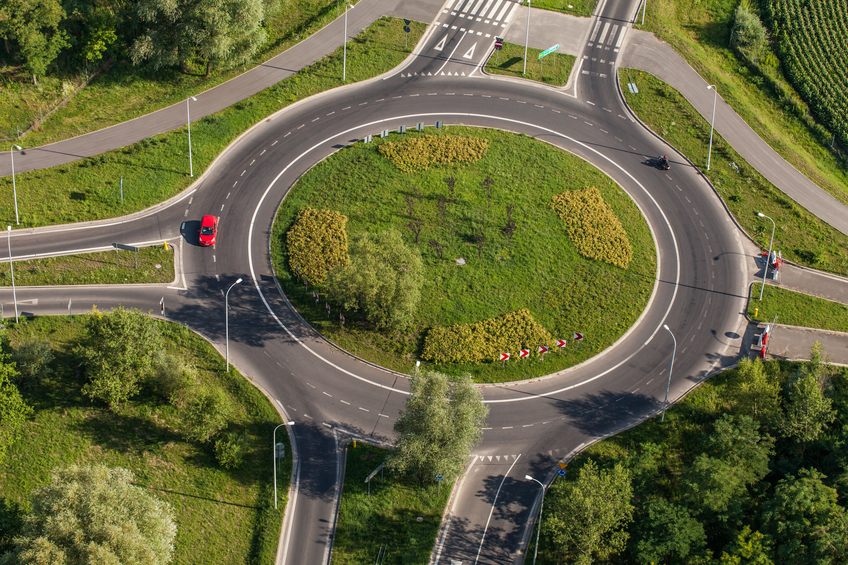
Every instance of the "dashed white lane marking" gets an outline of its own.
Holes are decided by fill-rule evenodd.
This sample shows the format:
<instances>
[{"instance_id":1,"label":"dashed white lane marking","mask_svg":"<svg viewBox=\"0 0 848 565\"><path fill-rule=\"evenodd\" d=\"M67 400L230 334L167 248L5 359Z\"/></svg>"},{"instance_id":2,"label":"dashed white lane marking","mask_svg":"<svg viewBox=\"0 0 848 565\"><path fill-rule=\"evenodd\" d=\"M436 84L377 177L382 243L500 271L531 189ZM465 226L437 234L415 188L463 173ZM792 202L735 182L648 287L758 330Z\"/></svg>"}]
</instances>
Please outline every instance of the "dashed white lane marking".
<instances>
[{"instance_id":1,"label":"dashed white lane marking","mask_svg":"<svg viewBox=\"0 0 848 565\"><path fill-rule=\"evenodd\" d=\"M615 139L621 142L623 142L623 141L620 137L619 139L616 135Z\"/></svg>"},{"instance_id":2,"label":"dashed white lane marking","mask_svg":"<svg viewBox=\"0 0 848 565\"><path fill-rule=\"evenodd\" d=\"M412 97L416 97L420 95L416 93L417 94L412 94L408 96Z\"/></svg>"},{"instance_id":3,"label":"dashed white lane marking","mask_svg":"<svg viewBox=\"0 0 848 565\"><path fill-rule=\"evenodd\" d=\"M636 392L640 390L641 387L637 388L631 392L631 394L635 394Z\"/></svg>"},{"instance_id":4,"label":"dashed white lane marking","mask_svg":"<svg viewBox=\"0 0 848 565\"><path fill-rule=\"evenodd\" d=\"M291 133L292 132L288 132L282 137L286 138L284 137L288 137Z\"/></svg>"},{"instance_id":5,"label":"dashed white lane marking","mask_svg":"<svg viewBox=\"0 0 848 565\"><path fill-rule=\"evenodd\" d=\"M530 427L534 426L532 425L534 424L528 424L526 425L522 425L523 428Z\"/></svg>"},{"instance_id":6,"label":"dashed white lane marking","mask_svg":"<svg viewBox=\"0 0 848 565\"><path fill-rule=\"evenodd\" d=\"M467 96L473 96L473 94L469 93L465 93L462 95Z\"/></svg>"},{"instance_id":7,"label":"dashed white lane marking","mask_svg":"<svg viewBox=\"0 0 848 565\"><path fill-rule=\"evenodd\" d=\"M568 117L576 120L577 118L576 116L570 115Z\"/></svg>"},{"instance_id":8,"label":"dashed white lane marking","mask_svg":"<svg viewBox=\"0 0 848 565\"><path fill-rule=\"evenodd\" d=\"M525 104L526 104L526 101L517 100L516 102L518 103Z\"/></svg>"},{"instance_id":9,"label":"dashed white lane marking","mask_svg":"<svg viewBox=\"0 0 848 565\"><path fill-rule=\"evenodd\" d=\"M351 106L350 106L343 108L342 111L346 110L351 108Z\"/></svg>"},{"instance_id":10,"label":"dashed white lane marking","mask_svg":"<svg viewBox=\"0 0 848 565\"><path fill-rule=\"evenodd\" d=\"M499 96L500 100L503 100L508 101L509 99L510 98L500 97Z\"/></svg>"},{"instance_id":11,"label":"dashed white lane marking","mask_svg":"<svg viewBox=\"0 0 848 565\"><path fill-rule=\"evenodd\" d=\"M322 391L322 395L323 394L327 396L333 398L331 397L333 396L328 393L324 391Z\"/></svg>"},{"instance_id":12,"label":"dashed white lane marking","mask_svg":"<svg viewBox=\"0 0 848 565\"><path fill-rule=\"evenodd\" d=\"M605 111L611 113L611 110L610 110L606 108L601 108Z\"/></svg>"},{"instance_id":13,"label":"dashed white lane marking","mask_svg":"<svg viewBox=\"0 0 848 565\"><path fill-rule=\"evenodd\" d=\"M193 201L193 197L194 196L190 197L189 201L189 205L191 205Z\"/></svg>"},{"instance_id":14,"label":"dashed white lane marking","mask_svg":"<svg viewBox=\"0 0 848 565\"><path fill-rule=\"evenodd\" d=\"M230 197L231 193L229 191L225 199L228 199Z\"/></svg>"},{"instance_id":15,"label":"dashed white lane marking","mask_svg":"<svg viewBox=\"0 0 848 565\"><path fill-rule=\"evenodd\" d=\"M371 411L362 407L359 407L359 410L366 411L366 412L370 412Z\"/></svg>"},{"instance_id":16,"label":"dashed white lane marking","mask_svg":"<svg viewBox=\"0 0 848 565\"><path fill-rule=\"evenodd\" d=\"M622 119L626 119L624 120L628 119L624 116L620 114L617 116L621 118Z\"/></svg>"},{"instance_id":17,"label":"dashed white lane marking","mask_svg":"<svg viewBox=\"0 0 848 565\"><path fill-rule=\"evenodd\" d=\"M313 122L317 121L321 118L319 117L317 117L310 122L315 123Z\"/></svg>"},{"instance_id":18,"label":"dashed white lane marking","mask_svg":"<svg viewBox=\"0 0 848 565\"><path fill-rule=\"evenodd\" d=\"M213 263L217 262L216 261L216 257L215 255L211 256L213 257Z\"/></svg>"},{"instance_id":19,"label":"dashed white lane marking","mask_svg":"<svg viewBox=\"0 0 848 565\"><path fill-rule=\"evenodd\" d=\"M652 379L650 380L646 383L646 386L650 384L654 379Z\"/></svg>"},{"instance_id":20,"label":"dashed white lane marking","mask_svg":"<svg viewBox=\"0 0 848 565\"><path fill-rule=\"evenodd\" d=\"M296 128L298 130L306 126L304 125L306 124L302 124Z\"/></svg>"},{"instance_id":21,"label":"dashed white lane marking","mask_svg":"<svg viewBox=\"0 0 848 565\"><path fill-rule=\"evenodd\" d=\"M334 111L332 112L331 112L327 114L326 115L326 116L330 116L334 114L336 112Z\"/></svg>"},{"instance_id":22,"label":"dashed white lane marking","mask_svg":"<svg viewBox=\"0 0 848 565\"><path fill-rule=\"evenodd\" d=\"M554 109L551 110L556 113L561 113L561 111Z\"/></svg>"},{"instance_id":23,"label":"dashed white lane marking","mask_svg":"<svg viewBox=\"0 0 848 565\"><path fill-rule=\"evenodd\" d=\"M278 142L276 139L274 143L272 143L272 146L276 145Z\"/></svg>"},{"instance_id":24,"label":"dashed white lane marking","mask_svg":"<svg viewBox=\"0 0 848 565\"><path fill-rule=\"evenodd\" d=\"M380 102L385 101L384 97L383 99L379 99L375 101L377 102Z\"/></svg>"},{"instance_id":25,"label":"dashed white lane marking","mask_svg":"<svg viewBox=\"0 0 848 565\"><path fill-rule=\"evenodd\" d=\"M312 416L308 415L309 414L304 413L304 417L309 419L313 419Z\"/></svg>"},{"instance_id":26,"label":"dashed white lane marking","mask_svg":"<svg viewBox=\"0 0 848 565\"><path fill-rule=\"evenodd\" d=\"M605 133L606 134L610 133L609 132L603 129L599 128L601 132Z\"/></svg>"},{"instance_id":27,"label":"dashed white lane marking","mask_svg":"<svg viewBox=\"0 0 848 565\"><path fill-rule=\"evenodd\" d=\"M367 105L367 102L362 102L364 103L360 103L359 106Z\"/></svg>"},{"instance_id":28,"label":"dashed white lane marking","mask_svg":"<svg viewBox=\"0 0 848 565\"><path fill-rule=\"evenodd\" d=\"M484 95L486 94L480 96L487 98L491 98L491 95Z\"/></svg>"},{"instance_id":29,"label":"dashed white lane marking","mask_svg":"<svg viewBox=\"0 0 848 565\"><path fill-rule=\"evenodd\" d=\"M664 175L670 180L672 180L672 179L668 174Z\"/></svg>"},{"instance_id":30,"label":"dashed white lane marking","mask_svg":"<svg viewBox=\"0 0 848 565\"><path fill-rule=\"evenodd\" d=\"M513 429L513 426L509 426L507 427L502 427L502 429Z\"/></svg>"},{"instance_id":31,"label":"dashed white lane marking","mask_svg":"<svg viewBox=\"0 0 848 565\"><path fill-rule=\"evenodd\" d=\"M446 93L447 96L453 96L456 94L453 92L449 92L451 93Z\"/></svg>"},{"instance_id":32,"label":"dashed white lane marking","mask_svg":"<svg viewBox=\"0 0 848 565\"><path fill-rule=\"evenodd\" d=\"M263 149L264 150L260 153L260 157L262 155L264 155L264 153L268 150Z\"/></svg>"},{"instance_id":33,"label":"dashed white lane marking","mask_svg":"<svg viewBox=\"0 0 848 565\"><path fill-rule=\"evenodd\" d=\"M323 422L323 424L325 427L332 428L332 425L326 422Z\"/></svg>"},{"instance_id":34,"label":"dashed white lane marking","mask_svg":"<svg viewBox=\"0 0 848 565\"><path fill-rule=\"evenodd\" d=\"M240 177L244 175L246 172L246 170L243 170L243 171L240 176Z\"/></svg>"},{"instance_id":35,"label":"dashed white lane marking","mask_svg":"<svg viewBox=\"0 0 848 565\"><path fill-rule=\"evenodd\" d=\"M584 123L588 125L593 127L593 124L584 120Z\"/></svg>"},{"instance_id":36,"label":"dashed white lane marking","mask_svg":"<svg viewBox=\"0 0 848 565\"><path fill-rule=\"evenodd\" d=\"M184 217L187 217L189 211L187 208L184 214Z\"/></svg>"},{"instance_id":37,"label":"dashed white lane marking","mask_svg":"<svg viewBox=\"0 0 848 565\"><path fill-rule=\"evenodd\" d=\"M595 104L593 102L589 101L587 101L587 103L594 106Z\"/></svg>"},{"instance_id":38,"label":"dashed white lane marking","mask_svg":"<svg viewBox=\"0 0 848 565\"><path fill-rule=\"evenodd\" d=\"M394 99L398 99L403 97L401 96L396 96L392 97Z\"/></svg>"},{"instance_id":39,"label":"dashed white lane marking","mask_svg":"<svg viewBox=\"0 0 848 565\"><path fill-rule=\"evenodd\" d=\"M350 405L350 403L346 401L342 400L339 401L347 405Z\"/></svg>"},{"instance_id":40,"label":"dashed white lane marking","mask_svg":"<svg viewBox=\"0 0 848 565\"><path fill-rule=\"evenodd\" d=\"M238 181L235 181L233 187L231 188L234 188L237 184Z\"/></svg>"},{"instance_id":41,"label":"dashed white lane marking","mask_svg":"<svg viewBox=\"0 0 848 565\"><path fill-rule=\"evenodd\" d=\"M223 203L220 210L221 211L223 211L224 207Z\"/></svg>"},{"instance_id":42,"label":"dashed white lane marking","mask_svg":"<svg viewBox=\"0 0 848 565\"><path fill-rule=\"evenodd\" d=\"M381 413L379 415L378 413L379 417L389 418L389 416Z\"/></svg>"},{"instance_id":43,"label":"dashed white lane marking","mask_svg":"<svg viewBox=\"0 0 848 565\"><path fill-rule=\"evenodd\" d=\"M249 166L251 166L255 163L255 159L253 159L250 164Z\"/></svg>"},{"instance_id":44,"label":"dashed white lane marking","mask_svg":"<svg viewBox=\"0 0 848 565\"><path fill-rule=\"evenodd\" d=\"M544 106L536 104L533 105L539 108L544 108Z\"/></svg>"},{"instance_id":45,"label":"dashed white lane marking","mask_svg":"<svg viewBox=\"0 0 848 565\"><path fill-rule=\"evenodd\" d=\"M635 151L637 149L631 145L628 145L628 147L629 147L633 150Z\"/></svg>"},{"instance_id":46,"label":"dashed white lane marking","mask_svg":"<svg viewBox=\"0 0 848 565\"><path fill-rule=\"evenodd\" d=\"M306 384L312 388L314 389L317 388L313 385L307 382Z\"/></svg>"}]
</instances>

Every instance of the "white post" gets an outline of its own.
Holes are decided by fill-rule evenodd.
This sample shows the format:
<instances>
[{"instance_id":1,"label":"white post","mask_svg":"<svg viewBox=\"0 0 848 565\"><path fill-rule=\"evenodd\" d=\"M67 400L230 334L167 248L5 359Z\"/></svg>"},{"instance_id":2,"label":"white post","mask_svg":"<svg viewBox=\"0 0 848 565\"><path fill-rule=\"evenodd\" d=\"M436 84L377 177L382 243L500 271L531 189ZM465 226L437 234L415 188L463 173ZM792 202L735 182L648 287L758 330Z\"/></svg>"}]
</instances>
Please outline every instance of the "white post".
<instances>
[{"instance_id":1,"label":"white post","mask_svg":"<svg viewBox=\"0 0 848 565\"><path fill-rule=\"evenodd\" d=\"M344 29L343 46L343 82L346 82L346 55L347 33L347 14L350 4L346 2L345 11Z\"/></svg>"},{"instance_id":2,"label":"white post","mask_svg":"<svg viewBox=\"0 0 848 565\"><path fill-rule=\"evenodd\" d=\"M17 199L16 194L15 174L14 165L14 149L21 150L23 149L20 146L12 144L10 151L11 159L12 172L13 184L13 191L15 208L16 218L16 225L19 225L19 220Z\"/></svg>"},{"instance_id":3,"label":"white post","mask_svg":"<svg viewBox=\"0 0 848 565\"><path fill-rule=\"evenodd\" d=\"M229 361L229 354L228 331L228 295L230 290L236 285L242 282L242 278L238 278L229 288L225 296L225 316L226 338L226 369L228 373L230 366Z\"/></svg>"},{"instance_id":4,"label":"white post","mask_svg":"<svg viewBox=\"0 0 848 565\"><path fill-rule=\"evenodd\" d=\"M641 26L642 24L644 27L645 12L646 10L647 0L643 0L643 10Z\"/></svg>"},{"instance_id":5,"label":"white post","mask_svg":"<svg viewBox=\"0 0 848 565\"><path fill-rule=\"evenodd\" d=\"M710 171L711 152L711 148L713 136L713 131L715 114L717 98L717 87L714 85L709 85L708 88L714 90L714 106L712 115L711 126L711 131L710 135L708 157L707 170Z\"/></svg>"},{"instance_id":6,"label":"white post","mask_svg":"<svg viewBox=\"0 0 848 565\"><path fill-rule=\"evenodd\" d=\"M294 421L290 421L279 425L274 429L273 433L272 442L273 467L274 487L274 497L275 509L277 509L277 494L276 471L276 459L277 459L275 435L278 428L285 425L294 425Z\"/></svg>"},{"instance_id":7,"label":"white post","mask_svg":"<svg viewBox=\"0 0 848 565\"><path fill-rule=\"evenodd\" d=\"M529 33L529 19L531 3L531 0L528 0L528 7L526 28L525 45L524 63L523 74L526 74L527 55L528 51Z\"/></svg>"},{"instance_id":8,"label":"white post","mask_svg":"<svg viewBox=\"0 0 848 565\"><path fill-rule=\"evenodd\" d=\"M11 226L7 226L7 234L9 255L11 274L13 290L13 298L15 309L15 318L17 324L18 322L18 311L16 297L16 289L15 285L13 263L11 251Z\"/></svg>"},{"instance_id":9,"label":"white post","mask_svg":"<svg viewBox=\"0 0 848 565\"><path fill-rule=\"evenodd\" d=\"M674 343L673 352L669 374L666 393L663 408L661 422L664 422L664 416L667 404L668 396L672 374L674 362L676 351L676 339L673 334L670 330L667 325L664 324L663 328L667 330L671 335Z\"/></svg>"},{"instance_id":10,"label":"white post","mask_svg":"<svg viewBox=\"0 0 848 565\"><path fill-rule=\"evenodd\" d=\"M534 551L534 555L533 564L535 565L538 551L539 542L539 538L541 527L543 506L545 493L546 491L545 486L541 482L529 475L525 475L525 479L534 481L538 483L542 488L542 498L540 503L540 507L539 518L537 525L537 537L535 546Z\"/></svg>"},{"instance_id":11,"label":"white post","mask_svg":"<svg viewBox=\"0 0 848 565\"><path fill-rule=\"evenodd\" d=\"M774 220L767 216L761 213L756 214L760 217L764 217L772 221L773 225L773 229L770 241L769 248L766 258L764 270L763 281L761 289L759 300L762 301L763 291L766 283L766 279L771 253L774 235L776 226Z\"/></svg>"},{"instance_id":12,"label":"white post","mask_svg":"<svg viewBox=\"0 0 848 565\"><path fill-rule=\"evenodd\" d=\"M189 153L190 167L190 177L193 177L192 150L191 149L190 121L190 117L189 100L197 101L196 97L190 96L186 99L187 109L187 116L188 138Z\"/></svg>"}]
</instances>

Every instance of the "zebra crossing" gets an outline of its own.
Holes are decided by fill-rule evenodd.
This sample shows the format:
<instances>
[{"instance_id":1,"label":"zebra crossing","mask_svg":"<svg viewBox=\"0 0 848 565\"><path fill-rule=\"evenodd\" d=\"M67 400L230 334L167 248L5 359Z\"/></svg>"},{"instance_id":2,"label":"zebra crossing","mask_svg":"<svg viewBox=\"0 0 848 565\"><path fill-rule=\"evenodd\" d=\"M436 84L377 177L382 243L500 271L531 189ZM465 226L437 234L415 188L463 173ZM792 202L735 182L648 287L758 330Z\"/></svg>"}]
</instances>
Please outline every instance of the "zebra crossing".
<instances>
[{"instance_id":1,"label":"zebra crossing","mask_svg":"<svg viewBox=\"0 0 848 565\"><path fill-rule=\"evenodd\" d=\"M587 46L607 50L612 49L615 53L619 52L625 35L626 27L624 26L599 19L596 23L594 27Z\"/></svg>"},{"instance_id":2,"label":"zebra crossing","mask_svg":"<svg viewBox=\"0 0 848 565\"><path fill-rule=\"evenodd\" d=\"M507 26L512 16L520 4L513 0L448 0L446 7L442 10L443 14L464 19L469 23L480 23L502 28Z\"/></svg>"}]
</instances>

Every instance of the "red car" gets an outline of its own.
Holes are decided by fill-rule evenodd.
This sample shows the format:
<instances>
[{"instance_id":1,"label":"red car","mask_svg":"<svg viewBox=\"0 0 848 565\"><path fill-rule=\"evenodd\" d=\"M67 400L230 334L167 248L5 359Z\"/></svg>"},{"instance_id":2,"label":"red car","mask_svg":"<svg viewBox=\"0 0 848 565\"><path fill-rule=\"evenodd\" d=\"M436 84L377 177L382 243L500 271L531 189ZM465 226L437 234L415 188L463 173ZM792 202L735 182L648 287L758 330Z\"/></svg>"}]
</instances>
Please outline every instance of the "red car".
<instances>
[{"instance_id":1,"label":"red car","mask_svg":"<svg viewBox=\"0 0 848 565\"><path fill-rule=\"evenodd\" d=\"M207 215L202 218L202 220L199 235L199 244L202 246L213 246L216 242L218 224L218 220L217 216Z\"/></svg>"}]
</instances>

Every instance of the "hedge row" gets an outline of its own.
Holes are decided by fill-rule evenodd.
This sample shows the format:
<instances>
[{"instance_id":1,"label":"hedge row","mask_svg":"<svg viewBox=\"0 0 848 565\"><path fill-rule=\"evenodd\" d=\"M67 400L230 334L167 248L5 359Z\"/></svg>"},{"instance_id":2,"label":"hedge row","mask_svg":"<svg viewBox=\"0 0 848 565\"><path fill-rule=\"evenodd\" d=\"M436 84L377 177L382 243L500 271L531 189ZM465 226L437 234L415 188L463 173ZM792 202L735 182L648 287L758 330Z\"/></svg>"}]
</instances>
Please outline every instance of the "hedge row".
<instances>
[{"instance_id":1,"label":"hedge row","mask_svg":"<svg viewBox=\"0 0 848 565\"><path fill-rule=\"evenodd\" d=\"M633 252L626 232L619 220L595 187L588 187L577 191L569 191L553 196L553 208L566 225L567 231L578 252L585 257L606 262L624 269L628 267L633 257Z\"/></svg>"},{"instance_id":2,"label":"hedge row","mask_svg":"<svg viewBox=\"0 0 848 565\"><path fill-rule=\"evenodd\" d=\"M476 162L484 156L488 148L488 140L470 137L443 135L428 135L417 137L409 137L403 141L385 143L379 147L379 152L388 159L399 169L405 172L427 170L433 164L441 165L459 162L466 163Z\"/></svg>"},{"instance_id":3,"label":"hedge row","mask_svg":"<svg viewBox=\"0 0 848 565\"><path fill-rule=\"evenodd\" d=\"M328 210L318 210L307 207L300 211L287 236L287 251L290 270L298 274L314 285L323 283L329 270L337 266L342 266L348 264L348 243L345 227L348 218L336 211Z\"/></svg>"},{"instance_id":4,"label":"hedge row","mask_svg":"<svg viewBox=\"0 0 848 565\"><path fill-rule=\"evenodd\" d=\"M535 349L538 345L552 344L553 340L548 331L536 322L526 308L503 316L469 324L462 324L441 328L433 328L426 337L422 354L423 359L437 363L474 363L486 360L497 360L501 353L515 351L522 347Z\"/></svg>"}]
</instances>

